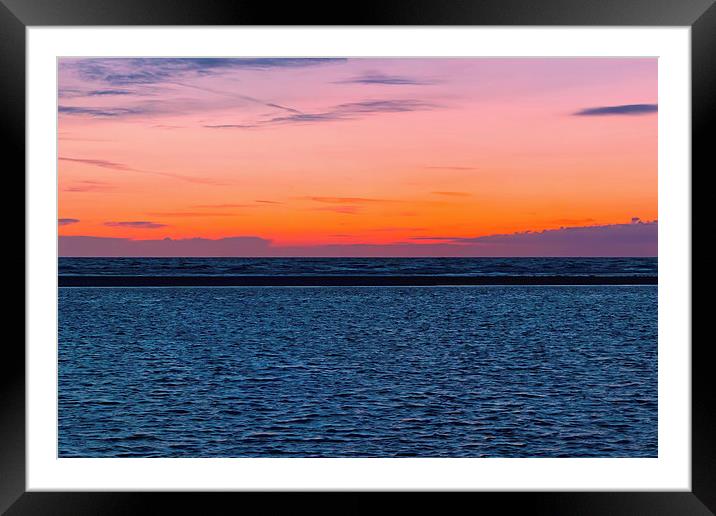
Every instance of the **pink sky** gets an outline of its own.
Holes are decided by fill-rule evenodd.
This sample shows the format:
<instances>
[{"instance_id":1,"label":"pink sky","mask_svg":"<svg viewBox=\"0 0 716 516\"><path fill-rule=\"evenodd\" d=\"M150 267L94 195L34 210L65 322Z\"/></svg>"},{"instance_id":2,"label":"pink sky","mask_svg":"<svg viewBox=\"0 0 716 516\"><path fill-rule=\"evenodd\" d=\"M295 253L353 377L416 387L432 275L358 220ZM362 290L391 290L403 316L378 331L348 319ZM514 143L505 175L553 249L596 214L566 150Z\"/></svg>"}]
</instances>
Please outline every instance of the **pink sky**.
<instances>
[{"instance_id":1,"label":"pink sky","mask_svg":"<svg viewBox=\"0 0 716 516\"><path fill-rule=\"evenodd\" d=\"M398 246L423 254L431 245L431 254L456 254L455 245L469 246L475 238L569 227L629 226L633 216L645 221L657 220L657 59L390 59L331 60L279 59L62 59L59 72L59 212L61 237L98 237L128 241L196 238L210 241L236 237L257 237L281 255L295 248L319 250L344 246L348 256L357 245L383 247L388 255ZM534 255L551 255L555 245L545 238L526 251ZM593 253L626 252L615 239L611 247L602 240ZM656 230L652 239L629 253L656 254ZM588 239L578 245L589 255Z\"/></svg>"}]
</instances>

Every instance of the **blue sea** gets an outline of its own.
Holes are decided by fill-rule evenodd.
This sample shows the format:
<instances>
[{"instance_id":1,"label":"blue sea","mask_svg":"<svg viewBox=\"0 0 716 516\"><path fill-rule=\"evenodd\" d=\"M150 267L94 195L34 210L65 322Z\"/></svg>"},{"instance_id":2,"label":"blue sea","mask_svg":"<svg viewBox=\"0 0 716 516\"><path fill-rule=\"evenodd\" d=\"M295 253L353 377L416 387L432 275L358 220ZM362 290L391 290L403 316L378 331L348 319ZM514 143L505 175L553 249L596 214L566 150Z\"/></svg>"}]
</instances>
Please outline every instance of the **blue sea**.
<instances>
[{"instance_id":1,"label":"blue sea","mask_svg":"<svg viewBox=\"0 0 716 516\"><path fill-rule=\"evenodd\" d=\"M59 275L193 276L278 275L294 276L307 275L406 275L515 276L604 275L645 276L657 274L657 258L651 258L59 258Z\"/></svg>"},{"instance_id":2,"label":"blue sea","mask_svg":"<svg viewBox=\"0 0 716 516\"><path fill-rule=\"evenodd\" d=\"M59 292L59 457L657 457L657 285L517 286L390 287L60 287ZM370 275L657 275L657 259L233 259L61 258L60 275Z\"/></svg>"}]
</instances>

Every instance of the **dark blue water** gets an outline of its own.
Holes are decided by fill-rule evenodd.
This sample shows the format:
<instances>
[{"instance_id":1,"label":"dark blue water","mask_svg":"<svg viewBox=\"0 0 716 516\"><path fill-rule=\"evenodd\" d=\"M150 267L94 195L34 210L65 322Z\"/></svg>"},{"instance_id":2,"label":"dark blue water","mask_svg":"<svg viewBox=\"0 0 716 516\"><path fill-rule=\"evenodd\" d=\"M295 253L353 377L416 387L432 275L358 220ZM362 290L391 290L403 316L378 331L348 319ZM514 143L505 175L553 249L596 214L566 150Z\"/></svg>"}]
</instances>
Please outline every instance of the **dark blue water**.
<instances>
[{"instance_id":1,"label":"dark blue water","mask_svg":"<svg viewBox=\"0 0 716 516\"><path fill-rule=\"evenodd\" d=\"M194 275L439 275L517 275L539 276L562 275L657 275L657 258L651 258L59 258L59 275L136 275L159 276Z\"/></svg>"},{"instance_id":2,"label":"dark blue water","mask_svg":"<svg viewBox=\"0 0 716 516\"><path fill-rule=\"evenodd\" d=\"M630 457L657 457L657 286L510 287L471 287L59 288L59 456L64 457ZM152 271L175 267L170 260L157 260ZM222 267L237 268L246 261L221 260ZM577 260L579 267L613 267ZM269 260L255 260L248 268L254 270ZM488 270L499 274L500 263L493 261ZM115 265L84 265L109 271ZM60 263L66 272L75 262ZM189 260L199 267L204 260Z\"/></svg>"}]
</instances>

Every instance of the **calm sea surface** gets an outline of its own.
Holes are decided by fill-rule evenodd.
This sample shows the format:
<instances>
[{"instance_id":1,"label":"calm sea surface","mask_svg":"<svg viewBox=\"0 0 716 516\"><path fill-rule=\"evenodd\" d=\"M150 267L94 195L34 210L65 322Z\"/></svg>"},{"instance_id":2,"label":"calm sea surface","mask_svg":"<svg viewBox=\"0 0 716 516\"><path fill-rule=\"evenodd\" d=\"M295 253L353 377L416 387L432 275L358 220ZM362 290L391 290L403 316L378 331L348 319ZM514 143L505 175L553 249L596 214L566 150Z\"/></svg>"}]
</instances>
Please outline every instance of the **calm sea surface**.
<instances>
[{"instance_id":1,"label":"calm sea surface","mask_svg":"<svg viewBox=\"0 0 716 516\"><path fill-rule=\"evenodd\" d=\"M59 456L64 457L399 457L657 457L657 286L499 287L387 287L59 288ZM137 266L88 260L86 269L124 271ZM637 268L656 274L656 260L627 264L632 275ZM624 270L624 264L586 264L590 267ZM456 268L424 261L411 267ZM74 267L77 275L77 260L63 260L61 271ZM570 269L582 274L586 265L570 263ZM237 260L224 260L221 267L236 267ZM163 270L171 259L150 266ZM462 263L460 274L474 270ZM491 274L501 266L492 259ZM512 264L527 270L534 264ZM266 259L249 267L265 267Z\"/></svg>"}]
</instances>

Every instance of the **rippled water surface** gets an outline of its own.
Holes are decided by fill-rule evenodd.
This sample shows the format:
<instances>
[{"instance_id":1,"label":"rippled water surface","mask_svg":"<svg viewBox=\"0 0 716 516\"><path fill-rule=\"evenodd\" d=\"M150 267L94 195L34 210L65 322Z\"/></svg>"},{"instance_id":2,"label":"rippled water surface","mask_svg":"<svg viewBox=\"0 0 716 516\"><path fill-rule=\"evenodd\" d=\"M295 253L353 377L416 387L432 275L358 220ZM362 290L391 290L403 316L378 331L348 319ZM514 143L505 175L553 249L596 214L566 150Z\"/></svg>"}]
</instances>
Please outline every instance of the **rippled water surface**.
<instances>
[{"instance_id":1,"label":"rippled water surface","mask_svg":"<svg viewBox=\"0 0 716 516\"><path fill-rule=\"evenodd\" d=\"M651 286L528 287L208 288L60 288L59 295L59 453L63 457L241 457L248 456L355 457L435 456L450 457L626 457L657 456L657 287Z\"/></svg>"},{"instance_id":2,"label":"rippled water surface","mask_svg":"<svg viewBox=\"0 0 716 516\"><path fill-rule=\"evenodd\" d=\"M197 275L216 275L221 276L244 275L427 275L480 275L495 276L506 275L529 276L574 275L657 275L657 258L651 258L175 258L63 258L59 259L59 275L144 275L148 276Z\"/></svg>"}]
</instances>

